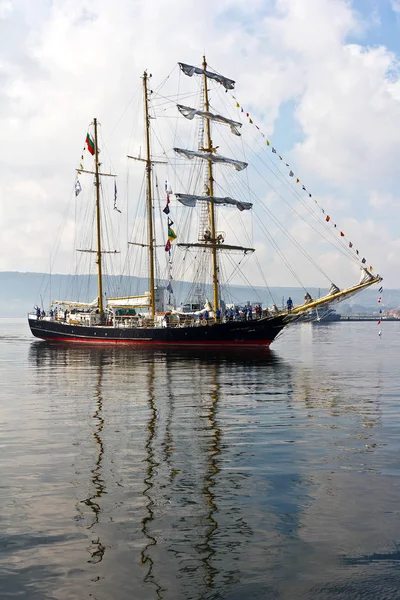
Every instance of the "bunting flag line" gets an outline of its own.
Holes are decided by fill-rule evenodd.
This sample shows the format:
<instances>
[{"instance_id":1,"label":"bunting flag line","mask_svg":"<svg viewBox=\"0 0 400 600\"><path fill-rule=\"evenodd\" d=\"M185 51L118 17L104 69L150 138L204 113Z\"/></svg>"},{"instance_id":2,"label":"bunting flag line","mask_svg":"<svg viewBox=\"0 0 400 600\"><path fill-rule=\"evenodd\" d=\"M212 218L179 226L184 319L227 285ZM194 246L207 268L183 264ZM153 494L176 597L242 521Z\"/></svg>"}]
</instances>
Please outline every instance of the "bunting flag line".
<instances>
[{"instance_id":1,"label":"bunting flag line","mask_svg":"<svg viewBox=\"0 0 400 600\"><path fill-rule=\"evenodd\" d=\"M379 311L379 315L380 315L378 320L377 323L379 326L381 323L381 316L383 312L382 308L380 306ZM378 300L378 304L381 304L382 302L382 296L379 296L377 302ZM381 286L378 291L379 294L382 294L383 290L383 286ZM383 336L382 335L382 331L380 329L378 332L379 337Z\"/></svg>"},{"instance_id":2,"label":"bunting flag line","mask_svg":"<svg viewBox=\"0 0 400 600\"><path fill-rule=\"evenodd\" d=\"M170 202L170 194L172 194L172 190L168 183L166 179L165 183L166 205L163 211L167 216L167 241L165 245L165 251L168 252L170 257L171 257L170 253L171 249L171 244L177 237L176 232L172 229L173 221L169 216L170 210L169 206ZM172 279L171 270L170 268L169 278Z\"/></svg>"},{"instance_id":3,"label":"bunting flag line","mask_svg":"<svg viewBox=\"0 0 400 600\"><path fill-rule=\"evenodd\" d=\"M240 109L240 112L248 119L248 123L255 126L258 131L259 129L261 136L265 139L265 143L267 147L271 147L271 152L274 154L278 154L279 159L283 162L283 157L277 153L276 148L272 146L270 141L267 137L261 130L259 126L255 123L252 117L249 112L245 111L243 107L238 100L233 94L230 94L234 101L237 109ZM289 163L285 162L285 166L289 169L288 175L293 178L295 178L296 184L301 184L302 190L306 192L309 198L312 198L312 195L290 167ZM324 215L326 211L323 209L315 198L313 198L315 203L319 208ZM340 237L346 238L345 233L339 229ZM331 221L331 217L327 215L325 219L326 223L327 222ZM352 241L348 242L348 246L351 250L353 247ZM366 264L367 261L364 257L361 261L362 264ZM355 250L357 256L359 259L360 255L358 250ZM369 270L372 271L374 266L370 265ZM334 228L337 228L337 224L334 224ZM224 91L228 93L228 89Z\"/></svg>"}]
</instances>

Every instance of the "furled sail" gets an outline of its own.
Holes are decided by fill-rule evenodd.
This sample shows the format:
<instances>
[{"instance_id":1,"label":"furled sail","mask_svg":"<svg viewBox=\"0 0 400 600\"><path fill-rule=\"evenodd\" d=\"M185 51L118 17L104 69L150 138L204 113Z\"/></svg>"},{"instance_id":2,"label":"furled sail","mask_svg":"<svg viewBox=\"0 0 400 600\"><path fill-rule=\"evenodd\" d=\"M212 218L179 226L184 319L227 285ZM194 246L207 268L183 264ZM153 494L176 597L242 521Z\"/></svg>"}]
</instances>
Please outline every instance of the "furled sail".
<instances>
[{"instance_id":1,"label":"furled sail","mask_svg":"<svg viewBox=\"0 0 400 600\"><path fill-rule=\"evenodd\" d=\"M191 159L196 157L201 159L211 161L209 162L221 163L233 165L238 172L244 169L248 166L248 163L233 159L228 158L209 152L192 151L178 148L173 148L176 153L186 157L186 158Z\"/></svg>"},{"instance_id":2,"label":"furled sail","mask_svg":"<svg viewBox=\"0 0 400 600\"><path fill-rule=\"evenodd\" d=\"M179 65L184 74L190 77L194 74L205 75L209 78L214 80L222 84L224 88L230 90L234 89L235 81L218 74L210 72L210 71L183 63L179 62Z\"/></svg>"},{"instance_id":3,"label":"furled sail","mask_svg":"<svg viewBox=\"0 0 400 600\"><path fill-rule=\"evenodd\" d=\"M212 113L208 111L197 110L197 109L177 104L177 107L181 114L188 119L192 120L196 115L230 126L231 132L235 135L240 136L239 128L242 127L242 123L235 121L229 119L220 115Z\"/></svg>"},{"instance_id":4,"label":"furled sail","mask_svg":"<svg viewBox=\"0 0 400 600\"><path fill-rule=\"evenodd\" d=\"M146 294L138 296L130 296L114 298L107 298L107 306L113 308L122 307L126 308L133 307L149 307L151 304L151 298L149 294Z\"/></svg>"},{"instance_id":5,"label":"furled sail","mask_svg":"<svg viewBox=\"0 0 400 600\"><path fill-rule=\"evenodd\" d=\"M227 204L236 206L240 211L252 209L252 203L240 201L227 197L204 196L176 193L175 196L180 203L186 206L195 208L197 201L205 201L210 202L214 204L227 205Z\"/></svg>"},{"instance_id":6,"label":"furled sail","mask_svg":"<svg viewBox=\"0 0 400 600\"><path fill-rule=\"evenodd\" d=\"M61 306L66 306L76 308L97 308L99 304L98 300L98 296L90 303L78 302L76 301L54 300L50 303L54 306L56 305Z\"/></svg>"},{"instance_id":7,"label":"furled sail","mask_svg":"<svg viewBox=\"0 0 400 600\"><path fill-rule=\"evenodd\" d=\"M178 243L177 245L178 247L187 249L192 248L202 248L208 250L215 248L221 250L237 251L241 251L245 254L252 253L256 250L254 248L238 246L235 245L225 244L222 242L208 242L206 243L196 242L194 243Z\"/></svg>"}]
</instances>

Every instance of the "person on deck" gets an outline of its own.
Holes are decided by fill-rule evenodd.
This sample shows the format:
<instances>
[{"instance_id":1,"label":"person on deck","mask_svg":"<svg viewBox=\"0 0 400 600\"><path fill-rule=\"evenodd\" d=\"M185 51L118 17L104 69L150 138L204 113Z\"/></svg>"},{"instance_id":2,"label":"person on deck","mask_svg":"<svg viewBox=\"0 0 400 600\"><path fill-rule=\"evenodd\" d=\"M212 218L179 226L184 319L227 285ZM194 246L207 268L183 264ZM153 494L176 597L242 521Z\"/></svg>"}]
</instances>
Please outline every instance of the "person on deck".
<instances>
[{"instance_id":1,"label":"person on deck","mask_svg":"<svg viewBox=\"0 0 400 600\"><path fill-rule=\"evenodd\" d=\"M220 309L217 309L215 312L216 322L219 323L220 321L221 316L221 312Z\"/></svg>"},{"instance_id":2,"label":"person on deck","mask_svg":"<svg viewBox=\"0 0 400 600\"><path fill-rule=\"evenodd\" d=\"M293 302L290 296L289 295L287 302L287 308L288 312L291 312L293 307Z\"/></svg>"},{"instance_id":3,"label":"person on deck","mask_svg":"<svg viewBox=\"0 0 400 600\"><path fill-rule=\"evenodd\" d=\"M312 297L311 296L307 291L304 297L304 302L305 304L310 302L312 301Z\"/></svg>"}]
</instances>

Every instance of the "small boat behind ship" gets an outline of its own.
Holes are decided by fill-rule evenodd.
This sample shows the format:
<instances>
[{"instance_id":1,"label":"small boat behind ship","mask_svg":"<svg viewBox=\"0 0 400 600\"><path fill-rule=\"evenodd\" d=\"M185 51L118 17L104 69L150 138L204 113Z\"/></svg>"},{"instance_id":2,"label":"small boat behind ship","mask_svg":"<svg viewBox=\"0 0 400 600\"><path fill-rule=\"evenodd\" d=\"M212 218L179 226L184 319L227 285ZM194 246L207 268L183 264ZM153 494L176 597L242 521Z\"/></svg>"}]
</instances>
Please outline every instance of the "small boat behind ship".
<instances>
[{"instance_id":1,"label":"small boat behind ship","mask_svg":"<svg viewBox=\"0 0 400 600\"><path fill-rule=\"evenodd\" d=\"M254 297L255 287L249 280L252 269L249 262L256 249L252 239L252 226L247 216L257 207L259 215L256 220L272 246L278 247L274 236L267 231L266 220L272 221L270 212L259 192L253 192L246 177L242 175L249 162L222 155L212 136L212 127L226 129L233 138L225 144L228 150L241 133L244 122L217 113L210 99L211 95L223 102L228 92L234 89L235 82L209 69L204 57L201 67L179 63L179 73L189 77L198 76L200 105L196 108L175 102L174 123L179 117L186 126L197 124L196 134L188 134L192 142L197 139L197 145L193 150L178 144L164 151L160 161L152 152L152 142L161 138L153 132L163 97L148 88L150 75L143 73L145 158L134 157L144 164L144 217L135 218L136 235L128 250L134 252L145 252L144 262L147 266L147 291L135 294L128 292L122 294L104 293L104 270L106 258L117 251L104 248L109 239L103 212L102 193L102 177L115 177L110 173L105 173L100 158L98 124L95 118L86 139L87 150L94 162L92 169L78 168L78 175L87 174L93 176L94 196L92 222L95 231L87 246L78 250L95 259L97 274L97 296L94 300L80 297L52 300L46 313L39 307L27 317L34 337L49 341L83 343L209 346L269 346L285 327L312 314L324 322L332 313L331 306L381 281L381 276L372 274L356 256L361 271L360 282L340 290L327 275L330 286L326 296L313 300L309 295L303 304L295 306L290 302L278 309L274 302L267 306L262 302L242 304L230 295L229 284L241 275L249 291L249 297ZM180 279L188 281L191 276L183 302L177 301L174 291ZM155 168L164 170L165 185L160 187ZM268 265L259 266L263 283ZM75 194L81 193L81 183L76 179ZM164 277L161 272L161 263L166 264ZM239 225L233 225L234 215L239 219ZM293 271L290 261L286 260L286 266ZM178 217L172 220L173 207ZM255 158L259 158L260 150L255 150ZM234 150L237 156L241 144ZM255 240L263 246L261 238ZM227 241L230 234L234 241Z\"/></svg>"}]
</instances>

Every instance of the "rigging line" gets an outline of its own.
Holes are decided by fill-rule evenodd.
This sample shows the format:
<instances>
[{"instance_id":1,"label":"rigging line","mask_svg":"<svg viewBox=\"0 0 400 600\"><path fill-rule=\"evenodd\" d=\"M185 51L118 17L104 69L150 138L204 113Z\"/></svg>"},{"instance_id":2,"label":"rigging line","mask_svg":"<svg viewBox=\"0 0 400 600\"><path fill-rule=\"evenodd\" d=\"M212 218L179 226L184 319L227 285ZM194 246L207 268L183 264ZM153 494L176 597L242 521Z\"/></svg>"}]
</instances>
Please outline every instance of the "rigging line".
<instances>
[{"instance_id":1,"label":"rigging line","mask_svg":"<svg viewBox=\"0 0 400 600\"><path fill-rule=\"evenodd\" d=\"M266 211L270 218L275 224L297 248L310 262L319 272L331 282L332 280L314 260L308 253L299 243L289 231L277 220L273 214L265 205L261 204L261 208L262 208ZM260 218L260 226L265 232L266 228L261 219Z\"/></svg>"},{"instance_id":2,"label":"rigging line","mask_svg":"<svg viewBox=\"0 0 400 600\"><path fill-rule=\"evenodd\" d=\"M191 92L190 93L174 94L169 95L171 96L166 96L155 94L155 106L158 107L166 105L173 105L176 110L176 104L180 101L191 98L198 98L198 92Z\"/></svg>"},{"instance_id":3,"label":"rigging line","mask_svg":"<svg viewBox=\"0 0 400 600\"><path fill-rule=\"evenodd\" d=\"M174 66L169 73L161 82L158 86L153 92L153 94L158 92L166 83L169 79L176 68L176 65L174 65Z\"/></svg>"},{"instance_id":4,"label":"rigging line","mask_svg":"<svg viewBox=\"0 0 400 600\"><path fill-rule=\"evenodd\" d=\"M292 195L297 197L300 202L313 217L317 222L319 226L324 228L334 240L335 247L340 250L342 254L347 253L348 257L356 263L359 264L359 258L355 257L353 252L350 251L348 247L344 245L344 244L326 224L321 222L320 218L316 214L304 200L295 187L289 186L287 179L280 169L277 168L275 164L266 152L265 147L257 140L255 133L251 133L253 138L262 151L263 155L267 157L273 168L267 165L258 154L251 149L252 152L264 165L281 183ZM321 233L318 234L329 243L333 244Z\"/></svg>"},{"instance_id":5,"label":"rigging line","mask_svg":"<svg viewBox=\"0 0 400 600\"><path fill-rule=\"evenodd\" d=\"M275 250L294 277L298 282L303 289L305 289L300 279L294 270L291 266L289 261L285 257L274 238L269 232L265 224L261 222L260 225L269 240L271 245L275 248ZM316 263L314 265L321 273L324 276L331 282L332 280L323 272L321 268L320 269ZM302 251L301 247L298 248Z\"/></svg>"},{"instance_id":6,"label":"rigging line","mask_svg":"<svg viewBox=\"0 0 400 600\"><path fill-rule=\"evenodd\" d=\"M274 304L276 303L273 295L269 286L263 270L261 267L261 265L257 255L255 255L255 260L257 263L259 268L259 272L260 272L262 277L264 281L265 286L267 289L273 303Z\"/></svg>"},{"instance_id":7,"label":"rigging line","mask_svg":"<svg viewBox=\"0 0 400 600\"><path fill-rule=\"evenodd\" d=\"M298 214L303 221L324 239L328 243L332 245L344 255L346 251L347 258L350 258L359 265L358 260L354 257L353 253L350 253L348 248L344 247L344 245L339 245L337 238L329 228L326 229L334 239L334 244L327 239L320 231L318 231L309 223L293 208L288 203L255 167L253 167L266 182L296 214ZM272 170L248 144L242 140L249 148L251 152L257 156L268 170L270 170L273 175L279 179L279 176L275 173ZM316 219L319 226L321 226L321 222L316 215L304 201L299 197L301 202L308 212ZM282 173L278 170L281 177L281 182L286 188L289 191L293 194L293 190L287 184L286 178L282 180ZM262 146L263 154L265 154L265 150ZM276 166L272 163L275 170ZM252 138L255 139L254 133Z\"/></svg>"},{"instance_id":8,"label":"rigging line","mask_svg":"<svg viewBox=\"0 0 400 600\"><path fill-rule=\"evenodd\" d=\"M141 86L136 89L136 90L131 98L123 111L120 116L117 120L114 126L111 130L108 137L107 142L107 144L109 140L114 133L116 129L125 115L134 100L136 95L138 94L141 89Z\"/></svg>"},{"instance_id":9,"label":"rigging line","mask_svg":"<svg viewBox=\"0 0 400 600\"><path fill-rule=\"evenodd\" d=\"M253 284L250 283L250 282L244 273L241 270L241 274L243 278L247 283L251 290L253 291L254 295L258 297L259 299L259 294L255 288Z\"/></svg>"},{"instance_id":10,"label":"rigging line","mask_svg":"<svg viewBox=\"0 0 400 600\"><path fill-rule=\"evenodd\" d=\"M281 183L291 194L299 200L302 205L312 216L316 221L320 227L324 228L328 234L332 237L337 248L344 254L344 250L350 259L359 265L359 260L354 254L335 234L329 226L327 226L325 222L321 222L320 218L316 213L302 197L300 193L294 188L296 187L290 185L286 177L282 171L275 166L273 162L267 154L263 146L256 140L256 136L253 134L253 138L259 146L263 153L273 165L277 173L274 173L270 167L265 162L258 153L252 152L262 163ZM322 233L318 233L327 243L331 243L333 245Z\"/></svg>"},{"instance_id":11,"label":"rigging line","mask_svg":"<svg viewBox=\"0 0 400 600\"><path fill-rule=\"evenodd\" d=\"M309 254L278 220L254 191L250 190L253 197L257 199L260 206L267 211L269 215L275 223L296 246L309 260L313 264L317 267L324 276L330 279L321 269ZM328 243L333 244L324 238L319 231L318 231L299 214L272 185L257 168L253 166L254 169L259 175L284 203L304 221L313 230ZM335 251L341 251L341 248L335 247ZM257 212L255 208L253 212Z\"/></svg>"},{"instance_id":12,"label":"rigging line","mask_svg":"<svg viewBox=\"0 0 400 600\"><path fill-rule=\"evenodd\" d=\"M305 220L295 209L291 207L282 195L271 185L257 168L253 167L254 169L267 184L288 207L296 214L312 229L319 235L324 238L326 242L335 247L335 251L340 251L344 256L349 257L343 251L321 235L319 231ZM314 266L317 266L317 264L312 258L309 254L297 241L291 233L290 235L286 228L279 224L282 231L285 231L288 236L296 245L302 252L306 256L307 256ZM266 208L264 204L260 198L258 198L260 204ZM328 279L330 279L325 272L324 274ZM320 267L318 267L321 272L323 272ZM270 215L273 214L269 211ZM278 221L275 222L279 223Z\"/></svg>"}]
</instances>

